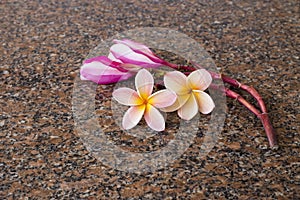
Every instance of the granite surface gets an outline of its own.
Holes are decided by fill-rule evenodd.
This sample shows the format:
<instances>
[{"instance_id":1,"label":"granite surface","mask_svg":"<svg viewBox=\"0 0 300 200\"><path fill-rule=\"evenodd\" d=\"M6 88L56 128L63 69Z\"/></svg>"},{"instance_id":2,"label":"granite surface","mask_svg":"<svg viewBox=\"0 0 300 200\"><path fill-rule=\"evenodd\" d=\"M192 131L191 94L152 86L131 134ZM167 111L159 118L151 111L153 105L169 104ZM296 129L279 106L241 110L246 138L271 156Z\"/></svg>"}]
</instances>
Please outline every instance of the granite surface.
<instances>
[{"instance_id":1,"label":"granite surface","mask_svg":"<svg viewBox=\"0 0 300 200\"><path fill-rule=\"evenodd\" d=\"M298 0L250 1L171 1L141 0L94 1L80 0L57 1L51 0L25 1L1 0L0 5L0 75L0 199L172 199L300 199L300 191L299 82L300 34L299 8L300 4ZM269 110L269 114L278 135L279 149L270 149L260 121L236 101L228 99L226 118L222 133L218 137L218 142L206 156L199 158L197 152L201 144L203 134L197 134L194 142L181 157L163 169L153 172L137 174L117 170L110 166L104 164L91 155L75 130L72 108L72 96L74 81L78 74L82 62L87 56L100 42L122 31L129 30L138 27L164 27L180 31L199 42L210 54L221 72L253 86L261 93ZM110 135L117 145L134 145L125 141L126 137ZM101 94L101 89L96 99L101 100L110 99L109 94ZM166 135L166 143L172 136ZM143 142L143 147L147 146L147 142Z\"/></svg>"}]
</instances>

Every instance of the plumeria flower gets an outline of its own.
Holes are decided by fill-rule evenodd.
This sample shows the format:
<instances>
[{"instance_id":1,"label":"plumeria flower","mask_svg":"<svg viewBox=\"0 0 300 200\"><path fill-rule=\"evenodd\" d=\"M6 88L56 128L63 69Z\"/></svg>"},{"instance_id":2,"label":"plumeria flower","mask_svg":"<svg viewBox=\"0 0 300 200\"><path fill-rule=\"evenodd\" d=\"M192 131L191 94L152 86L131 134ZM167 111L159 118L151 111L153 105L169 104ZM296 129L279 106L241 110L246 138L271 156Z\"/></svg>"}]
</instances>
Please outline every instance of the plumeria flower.
<instances>
[{"instance_id":1,"label":"plumeria flower","mask_svg":"<svg viewBox=\"0 0 300 200\"><path fill-rule=\"evenodd\" d=\"M115 44L110 48L110 52L108 57L104 56L100 56L92 58L86 60L81 68L80 72L81 76L81 80L90 80L96 83L101 84L108 84L115 83L119 81L126 80L136 74L139 69L144 68L157 68L162 65L165 61L155 56L149 48L139 43L134 42L130 40L125 39L123 40L114 40Z\"/></svg>"},{"instance_id":2,"label":"plumeria flower","mask_svg":"<svg viewBox=\"0 0 300 200\"><path fill-rule=\"evenodd\" d=\"M141 69L137 74L135 78L135 86L137 91L125 87L119 88L113 92L113 98L121 104L131 106L126 112L123 118L122 125L124 129L130 129L136 126L139 122L143 116L146 122L149 127L156 131L163 131L165 128L165 121L163 116L158 109L170 106L175 102L177 97L175 93L167 89L161 90L152 94L154 84L154 80L152 75L145 69Z\"/></svg>"},{"instance_id":3,"label":"plumeria flower","mask_svg":"<svg viewBox=\"0 0 300 200\"><path fill-rule=\"evenodd\" d=\"M206 93L202 91L208 88L212 81L212 78L209 72L204 69L200 69L190 73L188 77L182 73L178 71L167 72L164 77L164 83L166 88L172 90L177 94L177 98L174 104L168 107L162 109L163 111L168 112L172 112L178 109L178 114L180 118L187 120L192 119L199 111L204 114L207 114L211 112L215 106L213 101L211 97Z\"/></svg>"},{"instance_id":4,"label":"plumeria flower","mask_svg":"<svg viewBox=\"0 0 300 200\"><path fill-rule=\"evenodd\" d=\"M137 66L133 64L124 63L113 60L105 56L100 56L92 58L86 60L80 70L80 74L81 80L90 80L98 84L108 84L115 83L119 81L126 80L131 77L134 76L141 67Z\"/></svg>"},{"instance_id":5,"label":"plumeria flower","mask_svg":"<svg viewBox=\"0 0 300 200\"><path fill-rule=\"evenodd\" d=\"M154 54L148 47L144 45L127 39L122 39L124 40L113 40L116 44L113 45L110 49L111 55L110 53L109 57L113 57L117 60L121 61L125 63L129 63L141 66L147 68L156 68L163 65L165 61L161 59L154 55Z\"/></svg>"}]
</instances>

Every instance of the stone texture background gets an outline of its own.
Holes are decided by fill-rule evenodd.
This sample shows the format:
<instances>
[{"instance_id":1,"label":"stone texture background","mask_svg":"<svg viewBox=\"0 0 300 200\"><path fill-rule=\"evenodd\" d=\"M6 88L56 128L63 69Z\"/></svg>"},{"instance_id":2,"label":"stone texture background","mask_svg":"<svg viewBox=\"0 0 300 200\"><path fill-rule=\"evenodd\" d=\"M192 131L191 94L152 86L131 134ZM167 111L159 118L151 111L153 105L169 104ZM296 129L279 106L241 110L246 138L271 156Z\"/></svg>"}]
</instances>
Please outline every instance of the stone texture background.
<instances>
[{"instance_id":1,"label":"stone texture background","mask_svg":"<svg viewBox=\"0 0 300 200\"><path fill-rule=\"evenodd\" d=\"M60 1L51 0L25 1L1 0L0 5L0 98L0 199L60 199L64 198L81 199L225 199L300 199L300 165L299 152L300 148L299 127L299 52L300 46L299 1L294 0L280 1L207 1L135 0L99 1L76 0ZM204 159L196 156L197 142L177 161L165 169L154 173L140 174L132 174L119 171L104 165L90 155L74 130L71 106L73 82L83 61L91 50L104 40L119 32L138 27L150 27L148 26L169 28L185 33L199 42L210 54L222 72L255 87L265 99L272 120L278 134L279 148L274 150L269 149L261 123L256 118L237 102L228 99L228 109L226 121L219 143Z\"/></svg>"}]
</instances>

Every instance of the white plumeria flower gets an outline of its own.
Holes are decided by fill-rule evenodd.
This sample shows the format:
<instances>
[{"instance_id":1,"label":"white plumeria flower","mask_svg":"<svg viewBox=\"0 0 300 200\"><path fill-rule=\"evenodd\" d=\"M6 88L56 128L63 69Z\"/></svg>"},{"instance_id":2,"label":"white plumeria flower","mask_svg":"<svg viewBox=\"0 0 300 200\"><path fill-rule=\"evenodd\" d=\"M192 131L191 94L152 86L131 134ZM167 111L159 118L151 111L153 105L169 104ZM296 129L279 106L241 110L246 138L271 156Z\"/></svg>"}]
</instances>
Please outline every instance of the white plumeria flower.
<instances>
[{"instance_id":1,"label":"white plumeria flower","mask_svg":"<svg viewBox=\"0 0 300 200\"><path fill-rule=\"evenodd\" d=\"M124 129L130 129L136 126L139 122L144 115L144 117L146 122L149 127L156 131L163 131L165 128L165 121L163 116L157 108L162 108L167 107L171 105L175 102L177 97L175 93L167 89L161 90L152 94L154 84L154 80L152 74L145 69L141 69L137 74L135 78L135 84L137 91L125 87L119 88L113 92L113 98L121 104L131 106L126 112L123 118L122 125Z\"/></svg>"},{"instance_id":2,"label":"white plumeria flower","mask_svg":"<svg viewBox=\"0 0 300 200\"><path fill-rule=\"evenodd\" d=\"M172 112L178 109L178 114L180 118L187 120L191 119L198 113L198 109L202 114L207 114L211 112L215 106L215 105L212 99L208 94L202 91L208 88L212 81L211 75L204 69L198 69L200 70L193 71L188 77L182 73L178 71L174 71L166 73L164 77L164 83L166 88L174 91L177 95L177 99L174 104L168 107L162 109L163 111L168 112Z\"/></svg>"}]
</instances>

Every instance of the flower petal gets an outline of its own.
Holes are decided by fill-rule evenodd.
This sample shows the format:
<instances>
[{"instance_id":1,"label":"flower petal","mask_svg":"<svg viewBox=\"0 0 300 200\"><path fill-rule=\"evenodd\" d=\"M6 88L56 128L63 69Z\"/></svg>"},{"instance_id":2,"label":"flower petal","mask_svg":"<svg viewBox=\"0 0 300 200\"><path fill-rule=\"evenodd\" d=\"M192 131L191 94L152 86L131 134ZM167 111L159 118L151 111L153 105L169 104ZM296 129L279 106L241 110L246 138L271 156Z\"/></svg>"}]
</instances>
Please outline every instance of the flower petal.
<instances>
[{"instance_id":1,"label":"flower petal","mask_svg":"<svg viewBox=\"0 0 300 200\"><path fill-rule=\"evenodd\" d=\"M116 43L119 44L123 44L129 47L134 51L138 51L143 52L148 54L152 54L152 51L146 46L140 43L135 42L131 40L126 39L120 40L114 39L116 40L112 40Z\"/></svg>"},{"instance_id":2,"label":"flower petal","mask_svg":"<svg viewBox=\"0 0 300 200\"><path fill-rule=\"evenodd\" d=\"M84 64L86 64L94 62L100 62L108 66L109 66L109 63L113 61L108 57L104 56L98 56L96 57L89 58L85 60L84 59Z\"/></svg>"},{"instance_id":3,"label":"flower petal","mask_svg":"<svg viewBox=\"0 0 300 200\"><path fill-rule=\"evenodd\" d=\"M215 105L211 97L206 93L202 91L198 90L199 91L195 90L194 89L193 94L194 94L197 101L199 111L204 114L206 114L210 113L214 109Z\"/></svg>"},{"instance_id":4,"label":"flower petal","mask_svg":"<svg viewBox=\"0 0 300 200\"><path fill-rule=\"evenodd\" d=\"M119 88L112 93L113 98L121 104L129 106L133 106L140 105L144 103L143 99L141 99L137 92L129 88L123 87L124 88Z\"/></svg>"},{"instance_id":5,"label":"flower petal","mask_svg":"<svg viewBox=\"0 0 300 200\"><path fill-rule=\"evenodd\" d=\"M178 71L173 71L171 72L167 72L164 77L164 83L166 88L171 90L175 92L177 95L181 95L186 94L189 92L189 89L186 84L187 80L187 77L182 73Z\"/></svg>"},{"instance_id":6,"label":"flower petal","mask_svg":"<svg viewBox=\"0 0 300 200\"><path fill-rule=\"evenodd\" d=\"M83 65L80 70L81 77L85 79L81 79L83 80L90 80L96 83L101 84L106 84L115 83L122 80L126 80L132 76L133 76L133 73L127 72L122 72L114 68L108 66L100 62L95 61L95 62L88 63Z\"/></svg>"},{"instance_id":7,"label":"flower petal","mask_svg":"<svg viewBox=\"0 0 300 200\"><path fill-rule=\"evenodd\" d=\"M173 92L171 90L165 89L166 90L161 90L157 92L156 92L150 96L149 95L148 102L148 103L158 108L162 108L170 106L176 101L177 97L177 95Z\"/></svg>"},{"instance_id":8,"label":"flower petal","mask_svg":"<svg viewBox=\"0 0 300 200\"><path fill-rule=\"evenodd\" d=\"M172 112L177 110L184 105L189 98L190 94L187 94L183 95L178 95L175 101L172 105L167 107L161 108L159 109L165 112Z\"/></svg>"},{"instance_id":9,"label":"flower petal","mask_svg":"<svg viewBox=\"0 0 300 200\"><path fill-rule=\"evenodd\" d=\"M153 76L151 74L148 70L144 69L141 69L137 74L135 78L135 84L137 91L140 96L141 97L145 100L149 99L148 98L151 94L153 90L154 82Z\"/></svg>"},{"instance_id":10,"label":"flower petal","mask_svg":"<svg viewBox=\"0 0 300 200\"><path fill-rule=\"evenodd\" d=\"M90 80L86 78L85 78L81 73L80 75L80 79L83 80Z\"/></svg>"},{"instance_id":11,"label":"flower petal","mask_svg":"<svg viewBox=\"0 0 300 200\"><path fill-rule=\"evenodd\" d=\"M207 70L203 69L199 69L197 70L192 72L187 78L189 87L194 90L199 90L203 91L208 88L212 81L212 78L210 74Z\"/></svg>"},{"instance_id":12,"label":"flower petal","mask_svg":"<svg viewBox=\"0 0 300 200\"><path fill-rule=\"evenodd\" d=\"M146 107L143 103L142 105L130 107L126 112L124 115L122 122L122 124L123 128L127 130L132 128L138 124L142 117L145 111L145 107Z\"/></svg>"},{"instance_id":13,"label":"flower petal","mask_svg":"<svg viewBox=\"0 0 300 200\"><path fill-rule=\"evenodd\" d=\"M147 124L150 128L156 131L163 131L165 128L165 123L163 115L153 106L149 104L147 104L144 117Z\"/></svg>"},{"instance_id":14,"label":"flower petal","mask_svg":"<svg viewBox=\"0 0 300 200\"><path fill-rule=\"evenodd\" d=\"M121 68L122 66L122 68L131 72L137 72L141 69L142 69L140 66L128 63L124 63L120 65Z\"/></svg>"},{"instance_id":15,"label":"flower petal","mask_svg":"<svg viewBox=\"0 0 300 200\"><path fill-rule=\"evenodd\" d=\"M154 55L154 53L146 46L140 43L132 41L133 40L124 39L122 40L114 40L115 43L119 44L123 44L127 46L135 52L139 54L143 54L155 63L165 63L165 61L161 59Z\"/></svg>"},{"instance_id":16,"label":"flower petal","mask_svg":"<svg viewBox=\"0 0 300 200\"><path fill-rule=\"evenodd\" d=\"M130 71L121 67L122 63L121 61L115 61L109 58L110 57L103 56L99 56L97 57L90 58L84 61L84 64L86 64L94 62L99 62L106 66L114 68L122 72L125 72Z\"/></svg>"},{"instance_id":17,"label":"flower petal","mask_svg":"<svg viewBox=\"0 0 300 200\"><path fill-rule=\"evenodd\" d=\"M197 102L193 94L191 94L189 98L185 104L178 110L178 113L179 117L185 120L189 120L191 119L198 113L198 109Z\"/></svg>"},{"instance_id":18,"label":"flower petal","mask_svg":"<svg viewBox=\"0 0 300 200\"><path fill-rule=\"evenodd\" d=\"M108 56L109 59L113 61L119 62L120 63L124 63L122 61L116 58L115 57L111 52L110 52Z\"/></svg>"},{"instance_id":19,"label":"flower petal","mask_svg":"<svg viewBox=\"0 0 300 200\"><path fill-rule=\"evenodd\" d=\"M157 67L162 65L159 63L154 62L151 60L146 56L135 52L127 46L123 44L114 44L110 49L111 52L115 58L120 60L125 63L128 63L137 65L148 68L153 67Z\"/></svg>"}]
</instances>

